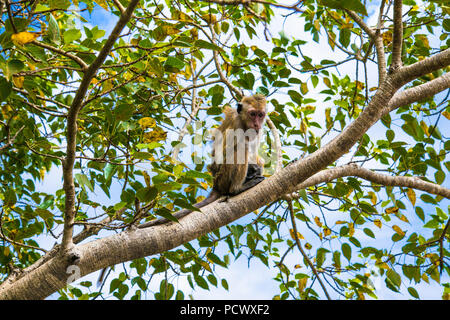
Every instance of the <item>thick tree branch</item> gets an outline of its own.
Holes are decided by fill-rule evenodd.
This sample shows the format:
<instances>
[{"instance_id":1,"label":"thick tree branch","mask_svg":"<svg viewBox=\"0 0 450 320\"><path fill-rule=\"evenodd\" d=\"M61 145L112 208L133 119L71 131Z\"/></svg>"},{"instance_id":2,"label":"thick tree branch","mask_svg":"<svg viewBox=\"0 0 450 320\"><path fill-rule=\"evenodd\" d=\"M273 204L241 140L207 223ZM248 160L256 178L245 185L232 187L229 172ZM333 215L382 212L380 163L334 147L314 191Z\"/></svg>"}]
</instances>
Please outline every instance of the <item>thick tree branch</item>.
<instances>
[{"instance_id":1,"label":"thick tree branch","mask_svg":"<svg viewBox=\"0 0 450 320\"><path fill-rule=\"evenodd\" d=\"M413 87L407 89L401 92L397 92L393 97L389 103L383 110L383 115L387 114L396 109L400 107L404 106L432 97L436 94L450 88L450 73L447 73L442 76L420 85Z\"/></svg>"},{"instance_id":2,"label":"thick tree branch","mask_svg":"<svg viewBox=\"0 0 450 320\"><path fill-rule=\"evenodd\" d=\"M393 39L392 60L390 70L391 73L401 67L402 63L402 56L403 34L402 9L402 0L395 0L394 3L394 18L393 16L394 22Z\"/></svg>"},{"instance_id":3,"label":"thick tree branch","mask_svg":"<svg viewBox=\"0 0 450 320\"><path fill-rule=\"evenodd\" d=\"M405 66L399 69L398 71L394 73L393 78L394 84L399 88L411 81L425 75L446 67L450 65L450 48L443 51L425 59L417 62L411 65Z\"/></svg>"},{"instance_id":4,"label":"thick tree branch","mask_svg":"<svg viewBox=\"0 0 450 320\"><path fill-rule=\"evenodd\" d=\"M340 178L349 176L358 177L371 182L386 186L392 186L410 188L441 196L446 198L450 198L450 190L437 184L424 181L416 177L398 176L391 176L374 172L368 169L359 166L355 164L349 164L342 166L324 170L319 172L297 185L296 189L298 190L317 185L321 183L326 183Z\"/></svg>"},{"instance_id":5,"label":"thick tree branch","mask_svg":"<svg viewBox=\"0 0 450 320\"><path fill-rule=\"evenodd\" d=\"M126 10L121 16L97 57L87 69L81 82L68 113L67 120L67 134L66 132L67 144L66 157L63 163L63 187L66 195L65 202L65 215L63 236L62 243L62 251L66 251L73 246L73 224L75 216L75 187L73 177L73 167L75 159L76 147L77 121L78 114L83 106L83 101L90 83L92 79L108 55L123 29L131 17L134 10L138 4L140 0L131 0Z\"/></svg>"}]
</instances>

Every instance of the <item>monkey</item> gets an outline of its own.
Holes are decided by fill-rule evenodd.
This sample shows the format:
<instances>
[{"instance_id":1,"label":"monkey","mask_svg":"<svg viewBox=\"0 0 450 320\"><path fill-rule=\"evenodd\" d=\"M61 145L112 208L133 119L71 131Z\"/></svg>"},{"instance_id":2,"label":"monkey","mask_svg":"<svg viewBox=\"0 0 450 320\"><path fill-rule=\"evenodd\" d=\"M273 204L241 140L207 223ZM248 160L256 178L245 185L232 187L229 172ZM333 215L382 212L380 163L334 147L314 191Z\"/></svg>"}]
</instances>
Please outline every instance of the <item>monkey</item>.
<instances>
[{"instance_id":1,"label":"monkey","mask_svg":"<svg viewBox=\"0 0 450 320\"><path fill-rule=\"evenodd\" d=\"M263 160L257 156L256 150L259 144L262 131L266 116L266 100L263 95L257 94L252 96L245 96L237 105L236 109L229 107L224 108L225 117L222 123L218 128L214 140L212 154L213 162L207 167L213 177L213 188L207 198L193 205L199 209L213 202L223 196L227 197L236 195L253 187L265 179L262 175ZM138 228L145 228L166 223L167 219L163 218L138 225ZM192 212L192 210L187 209L183 209L173 215L178 219ZM102 270L97 282L99 286L102 282L107 268Z\"/></svg>"},{"instance_id":2,"label":"monkey","mask_svg":"<svg viewBox=\"0 0 450 320\"><path fill-rule=\"evenodd\" d=\"M226 106L224 110L225 116L224 120L218 128L214 137L212 155L213 160L208 169L213 177L213 188L207 198L193 205L199 209L213 202L223 196L227 197L234 196L255 186L263 180L262 169L264 162L256 155L256 149L259 144L263 126L265 122L266 114L266 100L263 95L258 94L251 96L245 96L237 105L236 109ZM138 229L166 223L167 219L163 218L138 225ZM187 209L183 209L173 215L178 219L192 212L192 210Z\"/></svg>"}]
</instances>

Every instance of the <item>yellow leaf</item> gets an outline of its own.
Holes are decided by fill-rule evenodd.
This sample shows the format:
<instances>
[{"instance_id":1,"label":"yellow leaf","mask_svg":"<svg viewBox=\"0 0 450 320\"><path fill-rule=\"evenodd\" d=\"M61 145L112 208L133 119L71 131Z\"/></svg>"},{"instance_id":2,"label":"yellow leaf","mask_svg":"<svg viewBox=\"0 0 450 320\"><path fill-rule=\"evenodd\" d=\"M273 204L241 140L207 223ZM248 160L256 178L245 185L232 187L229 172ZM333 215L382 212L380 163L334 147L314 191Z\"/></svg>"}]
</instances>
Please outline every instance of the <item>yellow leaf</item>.
<instances>
[{"instance_id":1,"label":"yellow leaf","mask_svg":"<svg viewBox=\"0 0 450 320\"><path fill-rule=\"evenodd\" d=\"M339 27L342 29L349 29L353 28L353 23L346 23L344 24L343 24Z\"/></svg>"},{"instance_id":2,"label":"yellow leaf","mask_svg":"<svg viewBox=\"0 0 450 320\"><path fill-rule=\"evenodd\" d=\"M348 221L338 220L334 223L338 225L341 224L346 224L347 222Z\"/></svg>"},{"instance_id":3,"label":"yellow leaf","mask_svg":"<svg viewBox=\"0 0 450 320\"><path fill-rule=\"evenodd\" d=\"M290 235L292 239L295 239L295 234L293 229L289 229ZM304 238L298 231L297 234L298 239L304 239Z\"/></svg>"},{"instance_id":4,"label":"yellow leaf","mask_svg":"<svg viewBox=\"0 0 450 320\"><path fill-rule=\"evenodd\" d=\"M393 38L393 35L391 31L388 31L384 33L383 32L382 37L384 45L387 45L392 42Z\"/></svg>"},{"instance_id":5,"label":"yellow leaf","mask_svg":"<svg viewBox=\"0 0 450 320\"><path fill-rule=\"evenodd\" d=\"M401 236L404 236L405 234L405 233L401 228L396 225L392 226L392 228L395 232Z\"/></svg>"},{"instance_id":6,"label":"yellow leaf","mask_svg":"<svg viewBox=\"0 0 450 320\"><path fill-rule=\"evenodd\" d=\"M353 236L355 231L354 228L354 223L349 223L349 237L352 237Z\"/></svg>"},{"instance_id":7,"label":"yellow leaf","mask_svg":"<svg viewBox=\"0 0 450 320\"><path fill-rule=\"evenodd\" d=\"M281 61L273 59L269 59L268 62L269 65L282 66L285 64Z\"/></svg>"},{"instance_id":8,"label":"yellow leaf","mask_svg":"<svg viewBox=\"0 0 450 320\"><path fill-rule=\"evenodd\" d=\"M39 171L41 180L43 180L45 176L46 170L46 168L45 167L41 167Z\"/></svg>"},{"instance_id":9,"label":"yellow leaf","mask_svg":"<svg viewBox=\"0 0 450 320\"><path fill-rule=\"evenodd\" d=\"M315 216L317 217L314 217L314 220L317 226L320 227L322 226L322 224L319 217Z\"/></svg>"},{"instance_id":10,"label":"yellow leaf","mask_svg":"<svg viewBox=\"0 0 450 320\"><path fill-rule=\"evenodd\" d=\"M315 20L314 22L314 26L317 31L320 31L320 21L319 20Z\"/></svg>"},{"instance_id":11,"label":"yellow leaf","mask_svg":"<svg viewBox=\"0 0 450 320\"><path fill-rule=\"evenodd\" d=\"M210 265L206 262L204 261L200 261L200 265L205 269L210 272L212 272Z\"/></svg>"},{"instance_id":12,"label":"yellow leaf","mask_svg":"<svg viewBox=\"0 0 450 320\"><path fill-rule=\"evenodd\" d=\"M446 111L443 111L442 114L443 116L449 120L450 120L450 112Z\"/></svg>"},{"instance_id":13,"label":"yellow leaf","mask_svg":"<svg viewBox=\"0 0 450 320\"><path fill-rule=\"evenodd\" d=\"M369 192L368 193L369 197L370 196L371 201L373 205L376 205L377 201L377 198L375 193L371 191Z\"/></svg>"},{"instance_id":14,"label":"yellow leaf","mask_svg":"<svg viewBox=\"0 0 450 320\"><path fill-rule=\"evenodd\" d=\"M382 226L382 224L381 220L377 219L376 219L373 221L375 225L379 228L383 227Z\"/></svg>"},{"instance_id":15,"label":"yellow leaf","mask_svg":"<svg viewBox=\"0 0 450 320\"><path fill-rule=\"evenodd\" d=\"M147 187L150 187L151 185L150 178L149 174L145 171L143 171L143 174L145 182Z\"/></svg>"},{"instance_id":16,"label":"yellow leaf","mask_svg":"<svg viewBox=\"0 0 450 320\"><path fill-rule=\"evenodd\" d=\"M363 82L357 81L356 82L356 86L358 90L363 90L365 86Z\"/></svg>"},{"instance_id":17,"label":"yellow leaf","mask_svg":"<svg viewBox=\"0 0 450 320\"><path fill-rule=\"evenodd\" d=\"M301 85L300 89L302 94L304 95L309 92L308 88L307 84L306 82L302 82Z\"/></svg>"},{"instance_id":18,"label":"yellow leaf","mask_svg":"<svg viewBox=\"0 0 450 320\"><path fill-rule=\"evenodd\" d=\"M420 123L420 126L428 137L430 136L429 129L428 125L422 120Z\"/></svg>"},{"instance_id":19,"label":"yellow leaf","mask_svg":"<svg viewBox=\"0 0 450 320\"><path fill-rule=\"evenodd\" d=\"M407 193L408 198L414 207L416 200L416 196L414 190L410 188L408 188Z\"/></svg>"},{"instance_id":20,"label":"yellow leaf","mask_svg":"<svg viewBox=\"0 0 450 320\"><path fill-rule=\"evenodd\" d=\"M98 4L100 6L107 11L109 11L108 8L108 6L106 0L94 0L94 2Z\"/></svg>"},{"instance_id":21,"label":"yellow leaf","mask_svg":"<svg viewBox=\"0 0 450 320\"><path fill-rule=\"evenodd\" d=\"M399 210L399 208L397 207L391 207L389 208L388 208L384 211L388 214L397 213Z\"/></svg>"},{"instance_id":22,"label":"yellow leaf","mask_svg":"<svg viewBox=\"0 0 450 320\"><path fill-rule=\"evenodd\" d=\"M299 278L298 284L298 288L300 292L303 292L306 287L308 279L309 278L305 277L300 279Z\"/></svg>"},{"instance_id":23,"label":"yellow leaf","mask_svg":"<svg viewBox=\"0 0 450 320\"><path fill-rule=\"evenodd\" d=\"M300 264L296 264L295 266L294 264L294 269L300 269L301 267L301 265Z\"/></svg>"},{"instance_id":24,"label":"yellow leaf","mask_svg":"<svg viewBox=\"0 0 450 320\"><path fill-rule=\"evenodd\" d=\"M400 220L405 222L409 223L409 221L406 216L401 214L399 218Z\"/></svg>"},{"instance_id":25,"label":"yellow leaf","mask_svg":"<svg viewBox=\"0 0 450 320\"><path fill-rule=\"evenodd\" d=\"M159 128L155 128L154 130L150 132L144 133L144 143L149 143L157 141L162 141L166 140L167 136L167 132L166 132Z\"/></svg>"},{"instance_id":26,"label":"yellow leaf","mask_svg":"<svg viewBox=\"0 0 450 320\"><path fill-rule=\"evenodd\" d=\"M10 252L10 250L9 246L6 246L4 249L4 251L3 255L6 257L8 257Z\"/></svg>"},{"instance_id":27,"label":"yellow leaf","mask_svg":"<svg viewBox=\"0 0 450 320\"><path fill-rule=\"evenodd\" d=\"M153 118L147 117L143 117L145 118L142 118L138 121L139 125L145 129L148 128L154 128L156 126L156 122Z\"/></svg>"},{"instance_id":28,"label":"yellow leaf","mask_svg":"<svg viewBox=\"0 0 450 320\"><path fill-rule=\"evenodd\" d=\"M307 130L307 125L305 119L302 119L300 126L300 132L304 134L306 134Z\"/></svg>"},{"instance_id":29,"label":"yellow leaf","mask_svg":"<svg viewBox=\"0 0 450 320\"><path fill-rule=\"evenodd\" d=\"M10 37L12 41L17 44L22 45L26 44L33 41L34 40L38 37L39 37L40 33L22 32L18 32L20 33L14 34Z\"/></svg>"},{"instance_id":30,"label":"yellow leaf","mask_svg":"<svg viewBox=\"0 0 450 320\"><path fill-rule=\"evenodd\" d=\"M326 227L325 227L323 231L325 236L329 236L331 233L331 229L330 229Z\"/></svg>"},{"instance_id":31,"label":"yellow leaf","mask_svg":"<svg viewBox=\"0 0 450 320\"><path fill-rule=\"evenodd\" d=\"M312 247L312 245L308 243L306 243L305 246L306 249L310 250Z\"/></svg>"},{"instance_id":32,"label":"yellow leaf","mask_svg":"<svg viewBox=\"0 0 450 320\"><path fill-rule=\"evenodd\" d=\"M327 129L330 129L333 125L333 123L331 117L331 108L327 108L325 109L326 125Z\"/></svg>"},{"instance_id":33,"label":"yellow leaf","mask_svg":"<svg viewBox=\"0 0 450 320\"><path fill-rule=\"evenodd\" d=\"M331 82L329 78L325 77L324 79L323 77L323 81L326 86L330 88L331 88Z\"/></svg>"},{"instance_id":34,"label":"yellow leaf","mask_svg":"<svg viewBox=\"0 0 450 320\"><path fill-rule=\"evenodd\" d=\"M17 77L13 77L13 82L15 86L19 88L23 88L24 78L23 76L19 76Z\"/></svg>"},{"instance_id":35,"label":"yellow leaf","mask_svg":"<svg viewBox=\"0 0 450 320\"><path fill-rule=\"evenodd\" d=\"M102 93L106 92L112 89L113 88L113 84L112 80L108 80L106 81L105 81L102 87Z\"/></svg>"}]
</instances>

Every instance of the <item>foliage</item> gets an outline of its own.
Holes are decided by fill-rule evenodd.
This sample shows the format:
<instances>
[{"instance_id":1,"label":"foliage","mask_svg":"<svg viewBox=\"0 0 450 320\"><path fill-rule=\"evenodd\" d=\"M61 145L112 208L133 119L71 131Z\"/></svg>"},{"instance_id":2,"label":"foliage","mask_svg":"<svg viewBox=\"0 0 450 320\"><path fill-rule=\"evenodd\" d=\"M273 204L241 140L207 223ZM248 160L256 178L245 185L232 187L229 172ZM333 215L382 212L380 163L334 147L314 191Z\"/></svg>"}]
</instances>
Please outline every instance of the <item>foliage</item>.
<instances>
[{"instance_id":1,"label":"foliage","mask_svg":"<svg viewBox=\"0 0 450 320\"><path fill-rule=\"evenodd\" d=\"M76 231L109 218L104 230L124 230L134 223L158 217L172 218L171 213L180 208L189 208L210 189L212 180L206 169L208 155L191 152L188 147L196 139L177 135L184 124L186 133L198 133L191 117L209 126L217 124L224 105L232 102L235 95L222 80L223 74L231 85L247 93L256 92L268 95L271 109L270 118L281 136L284 164L318 150L360 114L378 87L372 74L376 68L374 44L344 9L353 10L362 16L378 14L379 1L302 1L298 7L280 8L265 2L242 5L225 5L200 1L143 1L91 82L78 119L75 172L76 194ZM120 299L185 299L189 293L178 287L175 278L184 278L192 289L228 288L228 281L215 271L229 266L238 258L258 259L270 268L276 268L279 291L273 299L316 299L325 298L307 261L311 261L336 298L359 299L378 297L373 284L377 277L384 279L384 286L395 292L408 292L413 299L422 297L415 285L436 282L441 286L444 299L449 297L449 219L446 199L409 188L383 186L354 177L346 177L307 188L291 203L299 233L292 230L288 203L282 199L261 209L257 216L231 224L161 255L134 260L100 291L88 281L59 291L60 298L87 299L112 295ZM64 221L65 193L61 183L54 193L45 189L49 172L61 173L66 144L67 114L84 73L106 43L109 32L95 15L111 18L120 16L128 1L91 0L12 1L2 13L0 31L0 192L1 206L0 274L3 281L15 269L29 267L39 259L48 241L59 241ZM396 176L417 176L438 184L448 182L450 144L444 132L450 118L448 91L444 95L403 106L387 116L351 150L351 154L337 163L357 162ZM404 39L402 60L406 66L449 47L450 8L441 1L408 0L404 2ZM381 32L387 58L390 63L393 38L392 21L386 18ZM298 24L299 33L275 32L282 16ZM449 67L416 79L411 85L416 86L440 77ZM308 49L320 43L322 50L328 50L328 58L318 60ZM262 148L272 155L273 138L268 132ZM296 239L306 251L307 259L297 252ZM178 146L182 152L180 162L171 157ZM270 161L265 168L267 173L272 173L276 165Z\"/></svg>"}]
</instances>

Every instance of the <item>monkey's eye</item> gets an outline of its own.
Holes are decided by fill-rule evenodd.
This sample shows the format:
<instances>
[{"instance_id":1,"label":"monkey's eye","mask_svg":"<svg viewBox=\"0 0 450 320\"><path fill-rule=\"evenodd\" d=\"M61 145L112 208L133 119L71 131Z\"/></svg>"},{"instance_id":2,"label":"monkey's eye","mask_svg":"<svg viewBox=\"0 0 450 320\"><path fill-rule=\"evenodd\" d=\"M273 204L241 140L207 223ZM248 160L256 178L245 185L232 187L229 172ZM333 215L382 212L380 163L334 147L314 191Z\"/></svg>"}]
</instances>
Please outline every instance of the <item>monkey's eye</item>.
<instances>
[{"instance_id":1,"label":"monkey's eye","mask_svg":"<svg viewBox=\"0 0 450 320\"><path fill-rule=\"evenodd\" d=\"M258 117L263 118L265 115L265 113L263 112L259 112L258 115Z\"/></svg>"},{"instance_id":2,"label":"monkey's eye","mask_svg":"<svg viewBox=\"0 0 450 320\"><path fill-rule=\"evenodd\" d=\"M255 111L252 111L248 114L253 118L258 116L258 113Z\"/></svg>"}]
</instances>

